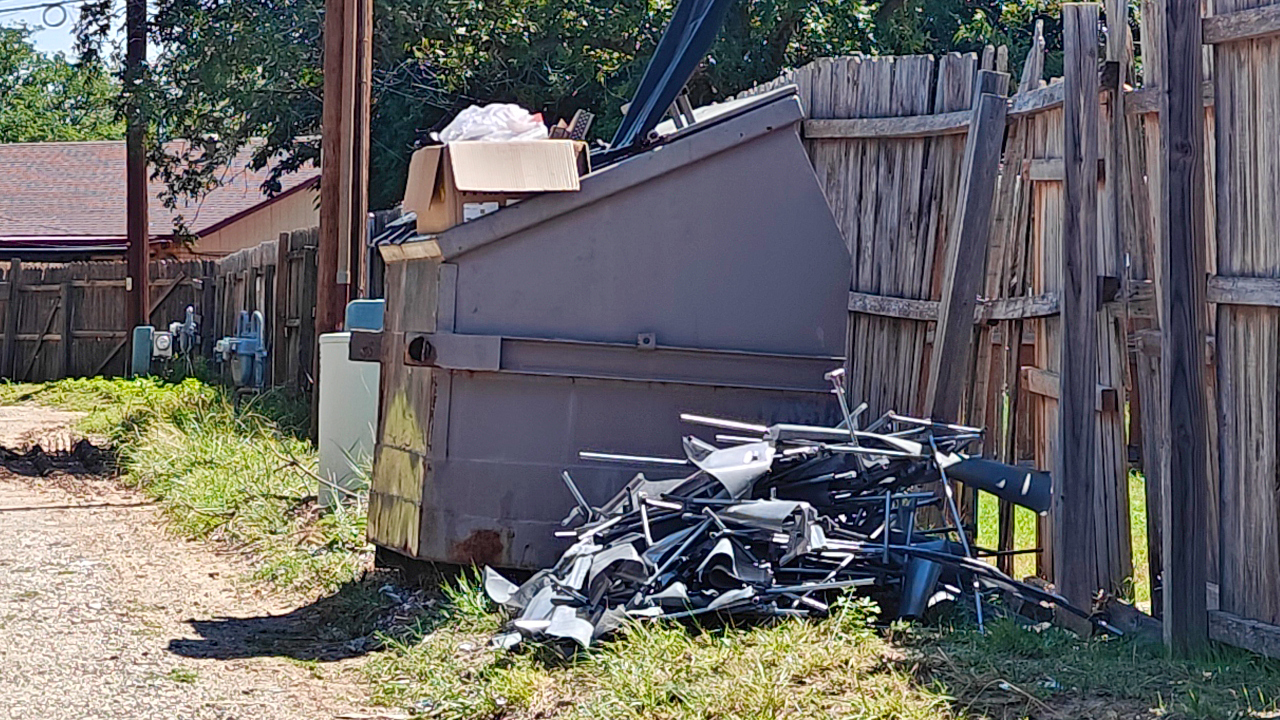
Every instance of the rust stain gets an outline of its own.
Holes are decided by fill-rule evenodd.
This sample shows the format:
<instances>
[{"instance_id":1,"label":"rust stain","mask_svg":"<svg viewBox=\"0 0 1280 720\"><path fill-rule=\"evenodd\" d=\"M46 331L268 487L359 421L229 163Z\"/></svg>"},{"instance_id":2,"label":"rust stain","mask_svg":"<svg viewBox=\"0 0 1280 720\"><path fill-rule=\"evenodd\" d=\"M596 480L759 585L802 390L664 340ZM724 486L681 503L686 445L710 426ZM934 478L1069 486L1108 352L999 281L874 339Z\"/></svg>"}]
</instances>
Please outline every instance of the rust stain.
<instances>
[{"instance_id":1,"label":"rust stain","mask_svg":"<svg viewBox=\"0 0 1280 720\"><path fill-rule=\"evenodd\" d=\"M502 537L496 530L475 530L465 539L453 544L450 551L450 560L459 563L469 563L479 565L499 565L503 556L504 547Z\"/></svg>"}]
</instances>

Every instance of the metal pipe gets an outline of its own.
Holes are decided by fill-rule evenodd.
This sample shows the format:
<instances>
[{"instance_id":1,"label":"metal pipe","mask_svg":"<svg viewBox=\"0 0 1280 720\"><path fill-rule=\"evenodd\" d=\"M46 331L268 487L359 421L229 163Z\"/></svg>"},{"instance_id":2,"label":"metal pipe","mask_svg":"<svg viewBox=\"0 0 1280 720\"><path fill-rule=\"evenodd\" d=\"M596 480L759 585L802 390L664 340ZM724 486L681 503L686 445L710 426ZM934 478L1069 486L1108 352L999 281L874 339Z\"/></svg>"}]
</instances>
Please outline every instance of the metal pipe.
<instances>
[{"instance_id":1,"label":"metal pipe","mask_svg":"<svg viewBox=\"0 0 1280 720\"><path fill-rule=\"evenodd\" d=\"M934 438L931 433L929 442L934 452L934 462L939 472L947 503L952 515L960 541L966 557L972 558L973 556L964 528L962 519L955 501L953 489L942 464L938 459L939 452ZM980 587L978 580L975 575L973 582L975 597L976 618L980 634L985 634Z\"/></svg>"},{"instance_id":2,"label":"metal pipe","mask_svg":"<svg viewBox=\"0 0 1280 720\"><path fill-rule=\"evenodd\" d=\"M679 417L684 422L709 426L724 429L758 433L762 435L769 430L767 426L722 419L686 413L682 413Z\"/></svg>"},{"instance_id":3,"label":"metal pipe","mask_svg":"<svg viewBox=\"0 0 1280 720\"><path fill-rule=\"evenodd\" d=\"M656 464L671 466L686 466L690 465L688 460L672 458L666 458L586 451L579 451L579 458L585 460L594 460L604 462Z\"/></svg>"}]
</instances>

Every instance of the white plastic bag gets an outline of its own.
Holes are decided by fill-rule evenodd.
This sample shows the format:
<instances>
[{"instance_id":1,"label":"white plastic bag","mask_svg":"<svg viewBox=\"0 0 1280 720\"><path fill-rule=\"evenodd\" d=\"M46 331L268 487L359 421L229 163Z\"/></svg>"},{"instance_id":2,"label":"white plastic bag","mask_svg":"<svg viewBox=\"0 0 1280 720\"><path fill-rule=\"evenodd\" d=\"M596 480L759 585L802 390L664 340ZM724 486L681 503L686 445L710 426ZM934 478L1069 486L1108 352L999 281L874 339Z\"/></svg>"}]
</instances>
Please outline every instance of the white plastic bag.
<instances>
[{"instance_id":1,"label":"white plastic bag","mask_svg":"<svg viewBox=\"0 0 1280 720\"><path fill-rule=\"evenodd\" d=\"M440 141L446 143L461 141L518 141L547 139L548 131L540 115L531 114L519 105L495 103L484 106L471 105L459 113L437 136Z\"/></svg>"}]
</instances>

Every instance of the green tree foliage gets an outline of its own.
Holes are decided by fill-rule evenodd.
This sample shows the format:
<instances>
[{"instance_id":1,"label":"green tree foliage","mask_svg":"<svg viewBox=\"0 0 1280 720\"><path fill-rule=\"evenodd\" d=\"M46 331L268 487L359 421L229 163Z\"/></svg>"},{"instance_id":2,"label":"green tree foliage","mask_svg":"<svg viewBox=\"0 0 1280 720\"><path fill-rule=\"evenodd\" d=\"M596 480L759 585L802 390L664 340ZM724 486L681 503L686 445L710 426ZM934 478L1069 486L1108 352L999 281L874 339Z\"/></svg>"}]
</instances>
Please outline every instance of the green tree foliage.
<instances>
[{"instance_id":1,"label":"green tree foliage","mask_svg":"<svg viewBox=\"0 0 1280 720\"><path fill-rule=\"evenodd\" d=\"M117 117L114 102L119 91L111 76L96 64L74 64L61 54L49 55L37 51L30 40L30 31L24 27L0 27L0 143L116 139L122 137L123 125Z\"/></svg>"},{"instance_id":2,"label":"green tree foliage","mask_svg":"<svg viewBox=\"0 0 1280 720\"><path fill-rule=\"evenodd\" d=\"M371 206L386 207L400 199L409 155L416 141L470 103L516 102L555 121L585 107L598 115L593 136L607 139L617 125L676 0L375 0ZM158 0L150 40L160 50L140 91L159 140L184 140L181 153L154 151L152 161L176 193L196 194L212 186L225 162L255 138L266 138L254 147L260 167L276 156L276 176L318 159L322 100L321 39L324 0ZM989 42L1009 44L1016 64L1026 52L1035 18L1046 18L1055 36L1057 9L1040 0L1009 2L990 0L739 0L728 17L717 41L689 85L695 105L726 97L817 57L858 52L886 54L977 50ZM96 0L84 14L81 40L89 58L108 34L101 31L110 0Z\"/></svg>"}]
</instances>

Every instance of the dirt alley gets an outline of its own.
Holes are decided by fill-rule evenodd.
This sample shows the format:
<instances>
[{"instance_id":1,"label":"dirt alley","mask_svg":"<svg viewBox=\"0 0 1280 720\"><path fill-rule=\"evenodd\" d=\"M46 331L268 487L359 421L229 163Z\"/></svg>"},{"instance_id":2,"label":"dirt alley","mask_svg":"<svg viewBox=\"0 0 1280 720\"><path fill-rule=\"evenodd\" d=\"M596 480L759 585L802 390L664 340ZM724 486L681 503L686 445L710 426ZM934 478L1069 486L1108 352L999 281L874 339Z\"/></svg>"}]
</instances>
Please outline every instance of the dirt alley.
<instances>
[{"instance_id":1,"label":"dirt alley","mask_svg":"<svg viewBox=\"0 0 1280 720\"><path fill-rule=\"evenodd\" d=\"M111 718L363 718L396 717L360 706L363 695L354 666L358 659L308 664L277 655L260 635L289 636L296 642L308 642L303 629L279 618L305 604L252 591L242 579L247 569L238 558L216 554L209 545L184 541L166 532L158 510L137 493L123 491L109 478L73 476L26 477L0 467L0 689L0 718L61 720ZM0 446L16 449L38 442L47 450L70 446L67 428L76 415L33 407L0 408Z\"/></svg>"}]
</instances>

